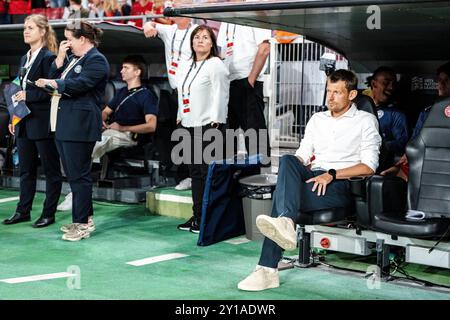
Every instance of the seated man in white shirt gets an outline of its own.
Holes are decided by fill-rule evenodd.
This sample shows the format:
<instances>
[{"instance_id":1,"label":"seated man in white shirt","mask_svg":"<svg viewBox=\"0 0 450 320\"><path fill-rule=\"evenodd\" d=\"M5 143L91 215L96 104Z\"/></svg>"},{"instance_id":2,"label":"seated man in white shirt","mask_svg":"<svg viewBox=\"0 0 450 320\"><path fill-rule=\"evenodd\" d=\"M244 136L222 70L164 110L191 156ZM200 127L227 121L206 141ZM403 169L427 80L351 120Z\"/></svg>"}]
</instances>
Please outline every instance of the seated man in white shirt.
<instances>
[{"instance_id":1,"label":"seated man in white shirt","mask_svg":"<svg viewBox=\"0 0 450 320\"><path fill-rule=\"evenodd\" d=\"M295 155L286 155L281 158L271 217L264 215L258 216L256 220L257 227L265 237L259 262L254 272L238 284L239 290L256 291L279 287L279 279L277 267L283 250L294 250L297 244L295 224L300 211L310 211L338 207L350 207L352 200L348 178L373 175L377 168L381 138L378 132L378 121L374 115L357 109L352 101L357 95L357 78L353 72L345 70L337 70L328 77L327 86L327 101L328 111L315 113L307 124L304 137ZM310 161L314 154L314 161Z\"/></svg>"}]
</instances>

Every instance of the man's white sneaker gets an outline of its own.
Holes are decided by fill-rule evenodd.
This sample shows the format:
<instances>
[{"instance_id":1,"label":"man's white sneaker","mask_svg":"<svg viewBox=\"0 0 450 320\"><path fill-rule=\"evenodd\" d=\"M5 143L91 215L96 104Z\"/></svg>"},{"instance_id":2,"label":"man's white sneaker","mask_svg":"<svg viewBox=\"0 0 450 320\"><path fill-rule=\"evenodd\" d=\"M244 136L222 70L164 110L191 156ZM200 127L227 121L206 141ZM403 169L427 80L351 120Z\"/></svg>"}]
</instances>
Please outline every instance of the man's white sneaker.
<instances>
[{"instance_id":1,"label":"man's white sneaker","mask_svg":"<svg viewBox=\"0 0 450 320\"><path fill-rule=\"evenodd\" d=\"M260 291L268 289L275 288L279 287L279 279L278 270L272 268L257 266L255 270L248 276L238 284L238 289L246 291Z\"/></svg>"},{"instance_id":2,"label":"man's white sneaker","mask_svg":"<svg viewBox=\"0 0 450 320\"><path fill-rule=\"evenodd\" d=\"M265 215L259 215L256 219L256 225L263 235L270 239L276 243L282 248L286 250L292 250L296 248L297 244L297 236L293 222L291 218L281 217L275 218Z\"/></svg>"},{"instance_id":3,"label":"man's white sneaker","mask_svg":"<svg viewBox=\"0 0 450 320\"><path fill-rule=\"evenodd\" d=\"M73 223L68 232L64 233L62 237L63 240L70 241L77 241L88 238L90 237L90 233L87 229L87 224Z\"/></svg>"},{"instance_id":4,"label":"man's white sneaker","mask_svg":"<svg viewBox=\"0 0 450 320\"><path fill-rule=\"evenodd\" d=\"M57 206L57 210L60 211L67 211L72 209L72 200L73 200L72 196L72 192L68 193L70 194L67 194L63 202Z\"/></svg>"},{"instance_id":5,"label":"man's white sneaker","mask_svg":"<svg viewBox=\"0 0 450 320\"><path fill-rule=\"evenodd\" d=\"M84 228L91 233L96 230L96 227L94 222L92 216L89 216L88 219L88 223L86 224L80 224L80 228ZM69 232L70 228L75 224L73 223L69 223L71 224L68 224L61 226L60 230L64 233L65 233Z\"/></svg>"},{"instance_id":6,"label":"man's white sneaker","mask_svg":"<svg viewBox=\"0 0 450 320\"><path fill-rule=\"evenodd\" d=\"M174 188L177 190L190 190L192 187L192 180L191 178L187 178L183 180Z\"/></svg>"}]
</instances>

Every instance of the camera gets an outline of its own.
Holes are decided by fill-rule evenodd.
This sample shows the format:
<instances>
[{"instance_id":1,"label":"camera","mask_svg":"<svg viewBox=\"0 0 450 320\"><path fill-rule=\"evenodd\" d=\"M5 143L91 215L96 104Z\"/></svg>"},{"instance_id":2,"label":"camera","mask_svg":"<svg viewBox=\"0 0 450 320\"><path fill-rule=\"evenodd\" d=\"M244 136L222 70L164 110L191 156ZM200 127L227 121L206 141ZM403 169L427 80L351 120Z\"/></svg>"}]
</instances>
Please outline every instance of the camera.
<instances>
[{"instance_id":1,"label":"camera","mask_svg":"<svg viewBox=\"0 0 450 320\"><path fill-rule=\"evenodd\" d=\"M336 55L332 53L327 52L322 55L320 59L320 63L319 70L320 70L324 71L327 76L331 74L334 70L335 72L336 62Z\"/></svg>"}]
</instances>

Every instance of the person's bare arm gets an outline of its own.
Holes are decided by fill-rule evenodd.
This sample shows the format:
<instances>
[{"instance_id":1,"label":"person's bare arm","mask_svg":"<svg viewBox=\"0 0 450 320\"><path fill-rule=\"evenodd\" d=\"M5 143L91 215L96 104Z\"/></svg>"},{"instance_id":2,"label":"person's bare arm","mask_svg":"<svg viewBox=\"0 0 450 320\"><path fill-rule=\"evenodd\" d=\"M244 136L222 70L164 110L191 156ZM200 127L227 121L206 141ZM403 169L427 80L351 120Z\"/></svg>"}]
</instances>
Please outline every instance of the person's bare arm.
<instances>
[{"instance_id":1,"label":"person's bare arm","mask_svg":"<svg viewBox=\"0 0 450 320\"><path fill-rule=\"evenodd\" d=\"M110 107L106 106L102 111L102 118L103 128L107 128L107 126L106 121L113 112L113 111Z\"/></svg>"},{"instance_id":2,"label":"person's bare arm","mask_svg":"<svg viewBox=\"0 0 450 320\"><path fill-rule=\"evenodd\" d=\"M109 129L112 129L124 132L129 132L141 134L151 133L155 131L156 129L157 117L154 115L149 114L145 116L146 122L146 123L138 125L130 126L122 126L120 125L116 122L112 123L109 127Z\"/></svg>"},{"instance_id":3,"label":"person's bare arm","mask_svg":"<svg viewBox=\"0 0 450 320\"><path fill-rule=\"evenodd\" d=\"M248 81L252 87L254 87L256 80L261 72L265 64L270 52L270 45L268 41L264 41L258 46L258 50L253 64L252 69L248 77Z\"/></svg>"},{"instance_id":4,"label":"person's bare arm","mask_svg":"<svg viewBox=\"0 0 450 320\"><path fill-rule=\"evenodd\" d=\"M158 33L156 27L156 23L153 21L148 21L150 22L146 22L143 27L144 35L148 38L152 37L156 37Z\"/></svg>"},{"instance_id":5,"label":"person's bare arm","mask_svg":"<svg viewBox=\"0 0 450 320\"><path fill-rule=\"evenodd\" d=\"M371 168L364 164L360 163L350 167L336 170L336 179L348 179L354 177L366 176L370 176L374 174L374 172ZM326 172L318 176L311 178L305 182L308 183L314 182L312 189L313 193L317 188L317 196L325 195L327 185L333 181L332 175Z\"/></svg>"}]
</instances>

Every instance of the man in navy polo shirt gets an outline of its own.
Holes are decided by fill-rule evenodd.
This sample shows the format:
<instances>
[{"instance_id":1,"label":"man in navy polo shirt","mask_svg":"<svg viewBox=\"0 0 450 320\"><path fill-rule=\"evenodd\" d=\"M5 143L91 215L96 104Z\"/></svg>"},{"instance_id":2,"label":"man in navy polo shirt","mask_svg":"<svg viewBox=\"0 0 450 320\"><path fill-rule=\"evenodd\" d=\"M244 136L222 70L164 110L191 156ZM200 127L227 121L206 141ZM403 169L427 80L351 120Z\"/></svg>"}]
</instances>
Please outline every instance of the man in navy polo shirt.
<instances>
[{"instance_id":1,"label":"man in navy polo shirt","mask_svg":"<svg viewBox=\"0 0 450 320\"><path fill-rule=\"evenodd\" d=\"M95 145L92 157L97 158L102 156L106 153L120 147L128 147L137 145L139 138L146 134L154 132L156 128L158 110L157 99L153 93L141 84L141 79L146 73L146 64L144 60L141 56L128 56L123 60L121 72L122 78L127 84L127 87L120 89L102 112L102 117L104 130L102 134L102 140Z\"/></svg>"},{"instance_id":2,"label":"man in navy polo shirt","mask_svg":"<svg viewBox=\"0 0 450 320\"><path fill-rule=\"evenodd\" d=\"M395 157L399 157L404 153L409 137L407 121L405 114L399 110L393 101L394 92L395 94L397 80L395 71L391 68L386 66L381 66L375 70L372 76L368 78L368 84L371 89L369 95L373 98L376 108L383 140L383 160L380 160L380 165L379 169L385 169L395 163Z\"/></svg>"}]
</instances>

